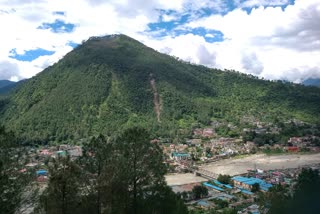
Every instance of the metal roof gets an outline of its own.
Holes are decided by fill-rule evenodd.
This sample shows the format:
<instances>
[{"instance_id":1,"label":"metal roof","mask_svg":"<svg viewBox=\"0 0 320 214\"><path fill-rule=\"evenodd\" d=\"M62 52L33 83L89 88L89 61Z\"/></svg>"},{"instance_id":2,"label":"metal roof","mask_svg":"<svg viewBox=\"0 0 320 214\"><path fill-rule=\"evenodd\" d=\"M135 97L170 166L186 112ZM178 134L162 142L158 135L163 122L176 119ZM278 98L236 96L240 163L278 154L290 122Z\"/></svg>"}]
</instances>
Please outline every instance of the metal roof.
<instances>
[{"instance_id":1,"label":"metal roof","mask_svg":"<svg viewBox=\"0 0 320 214\"><path fill-rule=\"evenodd\" d=\"M219 191L224 191L222 188L215 186L206 182L202 184L206 185L205 186L215 189Z\"/></svg>"},{"instance_id":2,"label":"metal roof","mask_svg":"<svg viewBox=\"0 0 320 214\"><path fill-rule=\"evenodd\" d=\"M231 179L239 182L244 183L248 185L252 185L256 183L258 183L261 189L267 191L267 190L274 185L270 184L269 184L265 182L265 181L258 178L250 177L235 176L236 177L231 178Z\"/></svg>"}]
</instances>

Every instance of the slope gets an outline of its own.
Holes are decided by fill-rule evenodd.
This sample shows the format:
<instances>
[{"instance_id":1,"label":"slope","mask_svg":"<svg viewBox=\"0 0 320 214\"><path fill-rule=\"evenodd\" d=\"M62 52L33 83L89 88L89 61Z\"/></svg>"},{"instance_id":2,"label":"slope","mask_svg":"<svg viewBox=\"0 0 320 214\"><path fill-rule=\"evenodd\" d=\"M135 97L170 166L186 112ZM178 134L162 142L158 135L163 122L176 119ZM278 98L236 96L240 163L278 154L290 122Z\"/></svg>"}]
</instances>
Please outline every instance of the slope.
<instances>
[{"instance_id":1,"label":"slope","mask_svg":"<svg viewBox=\"0 0 320 214\"><path fill-rule=\"evenodd\" d=\"M305 87L288 83L264 81L259 79L232 71L223 71L185 63L167 55L159 53L135 40L124 35L113 35L102 37L93 37L69 53L60 61L29 80L13 93L9 99L1 105L1 122L22 136L28 141L64 141L84 138L101 132L109 134L123 127L139 124L149 128L157 135L167 136L175 135L177 130L188 129L196 125L208 125L212 120L231 121L238 123L247 115L253 115L263 120L285 120L295 118L309 122L318 122L320 117L319 109L320 99L320 90L310 87Z\"/></svg>"}]
</instances>

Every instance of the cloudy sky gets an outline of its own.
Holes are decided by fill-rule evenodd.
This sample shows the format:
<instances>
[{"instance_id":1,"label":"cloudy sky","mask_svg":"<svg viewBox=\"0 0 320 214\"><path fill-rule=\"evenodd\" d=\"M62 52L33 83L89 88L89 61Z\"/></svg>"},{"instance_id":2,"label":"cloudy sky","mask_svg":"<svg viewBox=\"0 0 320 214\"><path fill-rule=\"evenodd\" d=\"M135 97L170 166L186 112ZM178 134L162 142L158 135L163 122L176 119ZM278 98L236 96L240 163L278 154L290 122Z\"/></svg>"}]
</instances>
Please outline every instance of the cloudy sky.
<instances>
[{"instance_id":1,"label":"cloudy sky","mask_svg":"<svg viewBox=\"0 0 320 214\"><path fill-rule=\"evenodd\" d=\"M282 79L297 82L310 78L320 78L320 0L66 0L0 0L0 25L1 29L0 52L0 79L18 80L32 77L60 59L78 44L92 36L121 33L128 35L161 52L176 56L184 60L212 67L224 69L231 69L269 79Z\"/></svg>"}]
</instances>

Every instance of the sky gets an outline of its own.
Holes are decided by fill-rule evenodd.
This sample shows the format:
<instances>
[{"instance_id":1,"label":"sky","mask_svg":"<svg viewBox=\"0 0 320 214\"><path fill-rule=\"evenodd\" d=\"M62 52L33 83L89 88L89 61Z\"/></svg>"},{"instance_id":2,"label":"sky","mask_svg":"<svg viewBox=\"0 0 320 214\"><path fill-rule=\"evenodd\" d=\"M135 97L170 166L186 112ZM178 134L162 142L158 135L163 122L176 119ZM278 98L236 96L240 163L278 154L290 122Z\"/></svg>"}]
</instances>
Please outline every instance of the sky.
<instances>
[{"instance_id":1,"label":"sky","mask_svg":"<svg viewBox=\"0 0 320 214\"><path fill-rule=\"evenodd\" d=\"M101 36L111 34L125 34L138 40L146 45L166 54L172 55L189 62L203 65L214 68L234 70L272 80L284 80L298 83L310 78L320 78L320 0L67 0L0 0L0 26L1 30L0 51L0 79L6 79L14 81L32 77L47 67L57 62L75 47L92 36Z\"/></svg>"}]
</instances>

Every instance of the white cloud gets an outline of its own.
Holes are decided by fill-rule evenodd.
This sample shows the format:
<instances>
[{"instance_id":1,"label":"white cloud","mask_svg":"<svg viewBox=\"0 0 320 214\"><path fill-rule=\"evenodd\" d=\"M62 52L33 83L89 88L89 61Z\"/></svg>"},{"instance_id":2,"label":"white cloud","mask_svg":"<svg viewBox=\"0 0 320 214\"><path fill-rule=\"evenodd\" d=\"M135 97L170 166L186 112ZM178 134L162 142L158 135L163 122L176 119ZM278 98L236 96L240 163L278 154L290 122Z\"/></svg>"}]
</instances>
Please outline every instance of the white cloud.
<instances>
[{"instance_id":1,"label":"white cloud","mask_svg":"<svg viewBox=\"0 0 320 214\"><path fill-rule=\"evenodd\" d=\"M119 33L127 34L158 50L191 62L224 69L234 69L243 72L256 74L262 77L273 79L287 79L293 81L300 81L306 77L316 77L320 70L320 24L320 0L296 0L294 5L289 5L283 10L279 7L263 7L268 6L288 5L288 0L250 0L246 1L234 0L234 3L240 7L232 11L227 12L227 1L221 0L214 1L210 0L197 1L191 0L137 0L133 1L125 0L70 0L66 1L36 0L20 0L6 1L0 0L0 26L2 30L0 45L0 69L0 78L27 78L33 76L47 66L54 63L72 49L67 44L71 42L80 43L91 36ZM225 41L216 43L208 43L204 38L214 38L215 35L208 33L202 36L192 34L178 35L169 32L168 36L158 37L165 29L160 29L156 32L147 32L149 23L160 21L174 21L179 20L181 16L189 14L188 23L176 27L181 29L202 27L210 30L218 30L223 33ZM43 56L31 62L22 62L9 58L11 49L15 49L18 54L39 48L56 52L51 56ZM72 33L54 33L48 29L36 29L44 23L52 23L57 19L76 25ZM212 15L208 17L203 17L205 12L204 8L214 11L224 12L225 15ZM250 14L240 8L254 7ZM12 68L11 76L8 72L8 66ZM64 15L53 13L60 10Z\"/></svg>"},{"instance_id":2,"label":"white cloud","mask_svg":"<svg viewBox=\"0 0 320 214\"><path fill-rule=\"evenodd\" d=\"M205 34L205 37L209 38L213 38L216 37L212 34Z\"/></svg>"},{"instance_id":3,"label":"white cloud","mask_svg":"<svg viewBox=\"0 0 320 214\"><path fill-rule=\"evenodd\" d=\"M320 55L320 18L320 2L316 0L297 0L295 5L288 5L284 11L278 7L260 7L252 10L250 14L240 9L237 9L223 16L219 15L214 15L193 21L187 24L186 27L203 27L207 29L219 30L224 33L226 40L218 44L205 44L208 49L216 52L217 62L222 68L230 68L244 72L248 72L258 74L262 77L273 79L287 79L293 81L299 81L307 76L316 77L320 72L320 63L319 59ZM242 53L255 53L251 56ZM277 2L273 1L274 5Z\"/></svg>"},{"instance_id":4,"label":"white cloud","mask_svg":"<svg viewBox=\"0 0 320 214\"><path fill-rule=\"evenodd\" d=\"M199 60L199 64L205 65L211 67L215 66L216 64L216 58L215 53L210 53L207 48L203 45L200 45L198 48L197 52L197 56Z\"/></svg>"},{"instance_id":5,"label":"white cloud","mask_svg":"<svg viewBox=\"0 0 320 214\"><path fill-rule=\"evenodd\" d=\"M0 61L0 79L6 79L13 80L13 81L18 79L20 78L19 69L18 65L14 63L7 61Z\"/></svg>"},{"instance_id":6,"label":"white cloud","mask_svg":"<svg viewBox=\"0 0 320 214\"><path fill-rule=\"evenodd\" d=\"M243 65L243 68L249 73L253 74L258 75L262 73L264 68L263 65L259 59L258 59L256 54L254 53L244 53L241 60Z\"/></svg>"}]
</instances>

